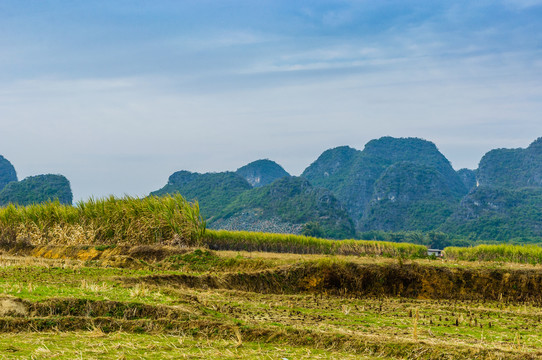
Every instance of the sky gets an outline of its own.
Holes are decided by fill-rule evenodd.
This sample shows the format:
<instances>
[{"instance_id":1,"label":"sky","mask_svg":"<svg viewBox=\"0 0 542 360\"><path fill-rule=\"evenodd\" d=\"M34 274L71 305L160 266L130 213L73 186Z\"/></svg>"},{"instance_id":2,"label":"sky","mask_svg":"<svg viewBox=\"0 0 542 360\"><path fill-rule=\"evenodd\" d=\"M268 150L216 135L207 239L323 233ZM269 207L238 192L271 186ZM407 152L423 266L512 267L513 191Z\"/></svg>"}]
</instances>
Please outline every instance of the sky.
<instances>
[{"instance_id":1,"label":"sky","mask_svg":"<svg viewBox=\"0 0 542 360\"><path fill-rule=\"evenodd\" d=\"M203 172L233 171L251 161L266 158L276 161L293 175L298 175L327 149L345 144L361 150L369 140L384 136L419 137L434 142L455 168L476 168L482 156L491 149L526 147L542 134L542 0L418 1L392 0L311 1L103 0L4 0L0 2L0 154L12 162L20 178L45 173L63 174L70 180L75 201L111 195L145 196L165 185L170 174L179 170Z\"/></svg>"}]
</instances>

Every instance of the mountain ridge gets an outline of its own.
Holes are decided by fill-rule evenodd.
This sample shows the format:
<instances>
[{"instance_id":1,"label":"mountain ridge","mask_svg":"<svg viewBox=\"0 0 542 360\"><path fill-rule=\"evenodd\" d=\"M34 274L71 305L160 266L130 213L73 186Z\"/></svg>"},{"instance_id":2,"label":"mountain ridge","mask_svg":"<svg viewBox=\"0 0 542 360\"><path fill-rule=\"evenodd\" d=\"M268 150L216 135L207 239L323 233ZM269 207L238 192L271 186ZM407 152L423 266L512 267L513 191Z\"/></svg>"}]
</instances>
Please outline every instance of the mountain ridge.
<instances>
[{"instance_id":1,"label":"mountain ridge","mask_svg":"<svg viewBox=\"0 0 542 360\"><path fill-rule=\"evenodd\" d=\"M321 186L333 192L348 210L358 229L366 228L364 222L371 210L372 201L374 197L375 185L386 169L397 163L405 162L433 168L443 176L444 182L457 201L468 192L460 177L452 167L450 163L438 150L434 143L418 138L401 138L383 137L368 142L362 151L353 149L349 147L339 147L327 150L314 162L305 169L301 176L306 178L317 186Z\"/></svg>"},{"instance_id":2,"label":"mountain ridge","mask_svg":"<svg viewBox=\"0 0 542 360\"><path fill-rule=\"evenodd\" d=\"M72 204L73 200L73 196L70 183L68 179L62 175L56 174L46 174L30 176L20 181L18 180L16 171L13 165L7 159L0 155L0 206L5 206L10 204L27 205L56 200L63 204Z\"/></svg>"},{"instance_id":3,"label":"mountain ridge","mask_svg":"<svg viewBox=\"0 0 542 360\"><path fill-rule=\"evenodd\" d=\"M379 232L417 232L454 234L473 240L542 237L542 137L537 138L525 148L507 149L501 148L488 151L481 159L477 169L460 169L456 171L434 143L420 138L403 138L384 137L367 142L362 151L346 145L327 149L298 176L292 176L277 163L268 159L256 160L233 171L213 173L196 173L184 170L172 173L163 187L149 194L158 196L178 192L190 201L199 200L202 215L207 219L210 227L225 227L237 230L255 229L265 231L319 234L330 238L353 237L362 233ZM0 206L12 203L23 205L56 199L68 205L73 200L69 181L61 175L37 175L18 181L15 169L8 160L0 155Z\"/></svg>"},{"instance_id":4,"label":"mountain ridge","mask_svg":"<svg viewBox=\"0 0 542 360\"><path fill-rule=\"evenodd\" d=\"M57 200L62 204L72 204L73 197L69 180L62 175L54 174L46 174L40 175L30 176L20 181L14 181L7 184L0 192L0 206L5 206L11 203L18 205L29 205Z\"/></svg>"},{"instance_id":5,"label":"mountain ridge","mask_svg":"<svg viewBox=\"0 0 542 360\"><path fill-rule=\"evenodd\" d=\"M275 162L268 159L261 159L252 162L236 170L235 173L245 178L252 187L260 187L271 183L283 177L288 177L291 175L283 169L280 165Z\"/></svg>"},{"instance_id":6,"label":"mountain ridge","mask_svg":"<svg viewBox=\"0 0 542 360\"><path fill-rule=\"evenodd\" d=\"M16 171L14 167L11 163L11 162L1 155L0 156L0 191L9 183L14 181L18 181Z\"/></svg>"},{"instance_id":7,"label":"mountain ridge","mask_svg":"<svg viewBox=\"0 0 542 360\"><path fill-rule=\"evenodd\" d=\"M329 237L340 237L352 234L351 223L358 232L382 231L393 232L410 231L445 232L475 239L486 238L503 238L498 232L509 237L542 236L542 216L538 217L538 188L542 187L542 138L538 138L525 149L494 149L485 154L478 169L460 169L456 171L434 143L420 138L403 138L383 137L368 142L362 151L348 146L340 146L326 150L304 170L300 177L292 177L279 165L267 159L250 163L227 176L237 176L237 182L244 184L232 193L223 194L221 205L214 208L209 217L210 226L239 230L281 231L298 233L304 229L315 229ZM173 182L181 194L199 198L202 209L206 209L205 198L207 193L234 191L226 185L216 186L204 182L200 185L206 189L199 194L191 193L184 183L203 181L201 176L226 176L220 173L196 174L182 171L173 174L165 188L151 194L158 194L174 190ZM504 205L497 212L492 201L480 201L490 197ZM304 198L296 198L299 188L308 188ZM265 169L276 168L278 172L265 174ZM320 213L316 204L327 205ZM317 201L328 197L329 201ZM526 187L536 190L522 190Z\"/></svg>"}]
</instances>

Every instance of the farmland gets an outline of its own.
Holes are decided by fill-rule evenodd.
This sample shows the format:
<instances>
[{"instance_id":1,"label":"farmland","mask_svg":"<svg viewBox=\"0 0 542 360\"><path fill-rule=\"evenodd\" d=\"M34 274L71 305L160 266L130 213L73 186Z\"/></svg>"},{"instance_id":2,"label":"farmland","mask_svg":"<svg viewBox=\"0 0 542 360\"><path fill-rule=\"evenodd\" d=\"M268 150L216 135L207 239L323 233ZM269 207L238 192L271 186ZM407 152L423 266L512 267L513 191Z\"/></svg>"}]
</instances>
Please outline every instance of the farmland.
<instances>
[{"instance_id":1,"label":"farmland","mask_svg":"<svg viewBox=\"0 0 542 360\"><path fill-rule=\"evenodd\" d=\"M495 254L499 256L474 256L482 250L474 248L463 254L452 249L450 259L426 258L420 246L372 241L334 241L296 236L206 231L204 223L199 220L197 207L178 198L151 198L141 202L135 199L101 200L75 208L53 203L28 208L8 207L0 215L2 226L0 252L0 359L125 359L137 358L154 359L251 359L255 358L288 359L536 359L542 357L542 271L534 247L483 248L483 254ZM143 230L135 237L138 227Z\"/></svg>"},{"instance_id":2,"label":"farmland","mask_svg":"<svg viewBox=\"0 0 542 360\"><path fill-rule=\"evenodd\" d=\"M503 286L493 299L487 299L464 287L460 294L444 291L428 293L424 288L403 290L404 296L392 296L393 289L384 283L380 288L371 285L364 293L349 282L334 278L341 271L379 270L382 277L386 269L408 269L409 274L468 270L469 274L490 272L507 274L512 287L518 287L513 278L529 272L541 275L541 266L486 263L449 263L438 260L406 260L401 264L393 258L216 251L149 246L119 254L120 249L82 248L69 257L65 247L36 248L17 257L5 251L0 260L0 287L2 308L0 349L2 358L167 358L259 358L268 355L272 358L407 358L434 359L438 358L533 359L542 355L542 314L540 291L518 302ZM118 261L121 256L131 257L132 261Z\"/></svg>"}]
</instances>

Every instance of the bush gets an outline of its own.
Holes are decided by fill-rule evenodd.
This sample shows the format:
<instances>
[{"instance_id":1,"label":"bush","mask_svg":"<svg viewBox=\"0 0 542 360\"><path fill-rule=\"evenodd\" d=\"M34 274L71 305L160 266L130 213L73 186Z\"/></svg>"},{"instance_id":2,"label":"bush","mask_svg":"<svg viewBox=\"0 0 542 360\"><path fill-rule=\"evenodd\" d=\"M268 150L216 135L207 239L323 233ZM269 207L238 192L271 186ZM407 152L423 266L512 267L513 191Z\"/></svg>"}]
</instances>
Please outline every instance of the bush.
<instances>
[{"instance_id":1,"label":"bush","mask_svg":"<svg viewBox=\"0 0 542 360\"><path fill-rule=\"evenodd\" d=\"M0 209L0 239L29 239L32 244L131 244L174 243L188 245L197 245L205 232L205 224L199 213L198 203L189 203L179 195L161 197L149 197L142 199L127 196L123 198L90 199L86 202L81 202L75 206L61 204L57 201L34 205L24 206L11 205Z\"/></svg>"}]
</instances>

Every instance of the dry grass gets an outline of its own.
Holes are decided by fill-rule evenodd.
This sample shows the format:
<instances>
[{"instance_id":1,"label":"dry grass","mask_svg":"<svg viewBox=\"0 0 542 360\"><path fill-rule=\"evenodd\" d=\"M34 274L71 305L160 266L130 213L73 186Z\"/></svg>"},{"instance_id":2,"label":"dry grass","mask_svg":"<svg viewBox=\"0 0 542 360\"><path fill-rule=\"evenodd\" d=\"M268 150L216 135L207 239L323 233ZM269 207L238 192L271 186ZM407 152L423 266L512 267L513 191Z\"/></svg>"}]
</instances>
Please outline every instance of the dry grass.
<instances>
[{"instance_id":1,"label":"dry grass","mask_svg":"<svg viewBox=\"0 0 542 360\"><path fill-rule=\"evenodd\" d=\"M130 296L136 298L149 296L150 292L148 286L143 283L139 283L129 290Z\"/></svg>"},{"instance_id":2,"label":"dry grass","mask_svg":"<svg viewBox=\"0 0 542 360\"><path fill-rule=\"evenodd\" d=\"M81 281L81 288L84 290L91 291L89 292L99 293L108 291L112 289L112 286L104 282L100 283L102 284L90 282L85 279L84 279L82 280Z\"/></svg>"},{"instance_id":3,"label":"dry grass","mask_svg":"<svg viewBox=\"0 0 542 360\"><path fill-rule=\"evenodd\" d=\"M59 359L137 359L141 358L150 359L357 359L361 360L382 359L381 357L365 356L344 352L297 347L285 344L244 342L242 346L237 346L237 339L208 339L196 338L187 334L163 336L117 332L93 337L87 332L77 332L62 333L39 333L5 334L0 340L0 359L9 359L32 358L46 359L50 358Z\"/></svg>"},{"instance_id":4,"label":"dry grass","mask_svg":"<svg viewBox=\"0 0 542 360\"><path fill-rule=\"evenodd\" d=\"M191 245L198 244L205 230L205 224L199 213L198 203L190 204L179 195L159 197L149 197L140 199L127 196L120 199L112 197L103 199L91 199L86 202L80 202L75 206L65 205L55 202L26 206L10 205L0 209L0 244L5 248L23 248L32 245L60 244L67 245L101 244L110 245L130 244L134 245L164 243Z\"/></svg>"},{"instance_id":5,"label":"dry grass","mask_svg":"<svg viewBox=\"0 0 542 360\"><path fill-rule=\"evenodd\" d=\"M7 255L3 254L5 255L0 255L0 268L4 267L21 266L37 266L49 268L51 267L70 268L78 268L84 264L80 261L72 259L50 259L41 257L31 256L19 256Z\"/></svg>"},{"instance_id":6,"label":"dry grass","mask_svg":"<svg viewBox=\"0 0 542 360\"><path fill-rule=\"evenodd\" d=\"M542 357L542 307L537 302L523 302L506 294L492 298L490 293L476 290L476 276L485 281L484 274L510 274L507 285L513 289L514 272L541 271L537 266L482 265L471 263L467 266L432 260L408 260L312 255L194 251L176 254L184 263L181 270L163 269L161 261L153 262L145 268L113 268L74 260L73 266L59 267L70 259L6 258L6 264L0 267L0 292L24 299L28 316L9 315L0 318L0 358L161 358L256 358L267 355L271 358L374 359L534 359ZM481 296L467 299L438 297L421 299L431 293L409 294L404 288L399 296L390 296L374 291L391 279L401 279L389 270L406 271L403 281L428 289L442 286L443 274L468 274L469 278L458 278L464 287ZM374 283L358 271L375 271ZM267 264L265 270L254 270L254 263ZM153 249L152 254L160 253L159 249Z\"/></svg>"}]
</instances>

